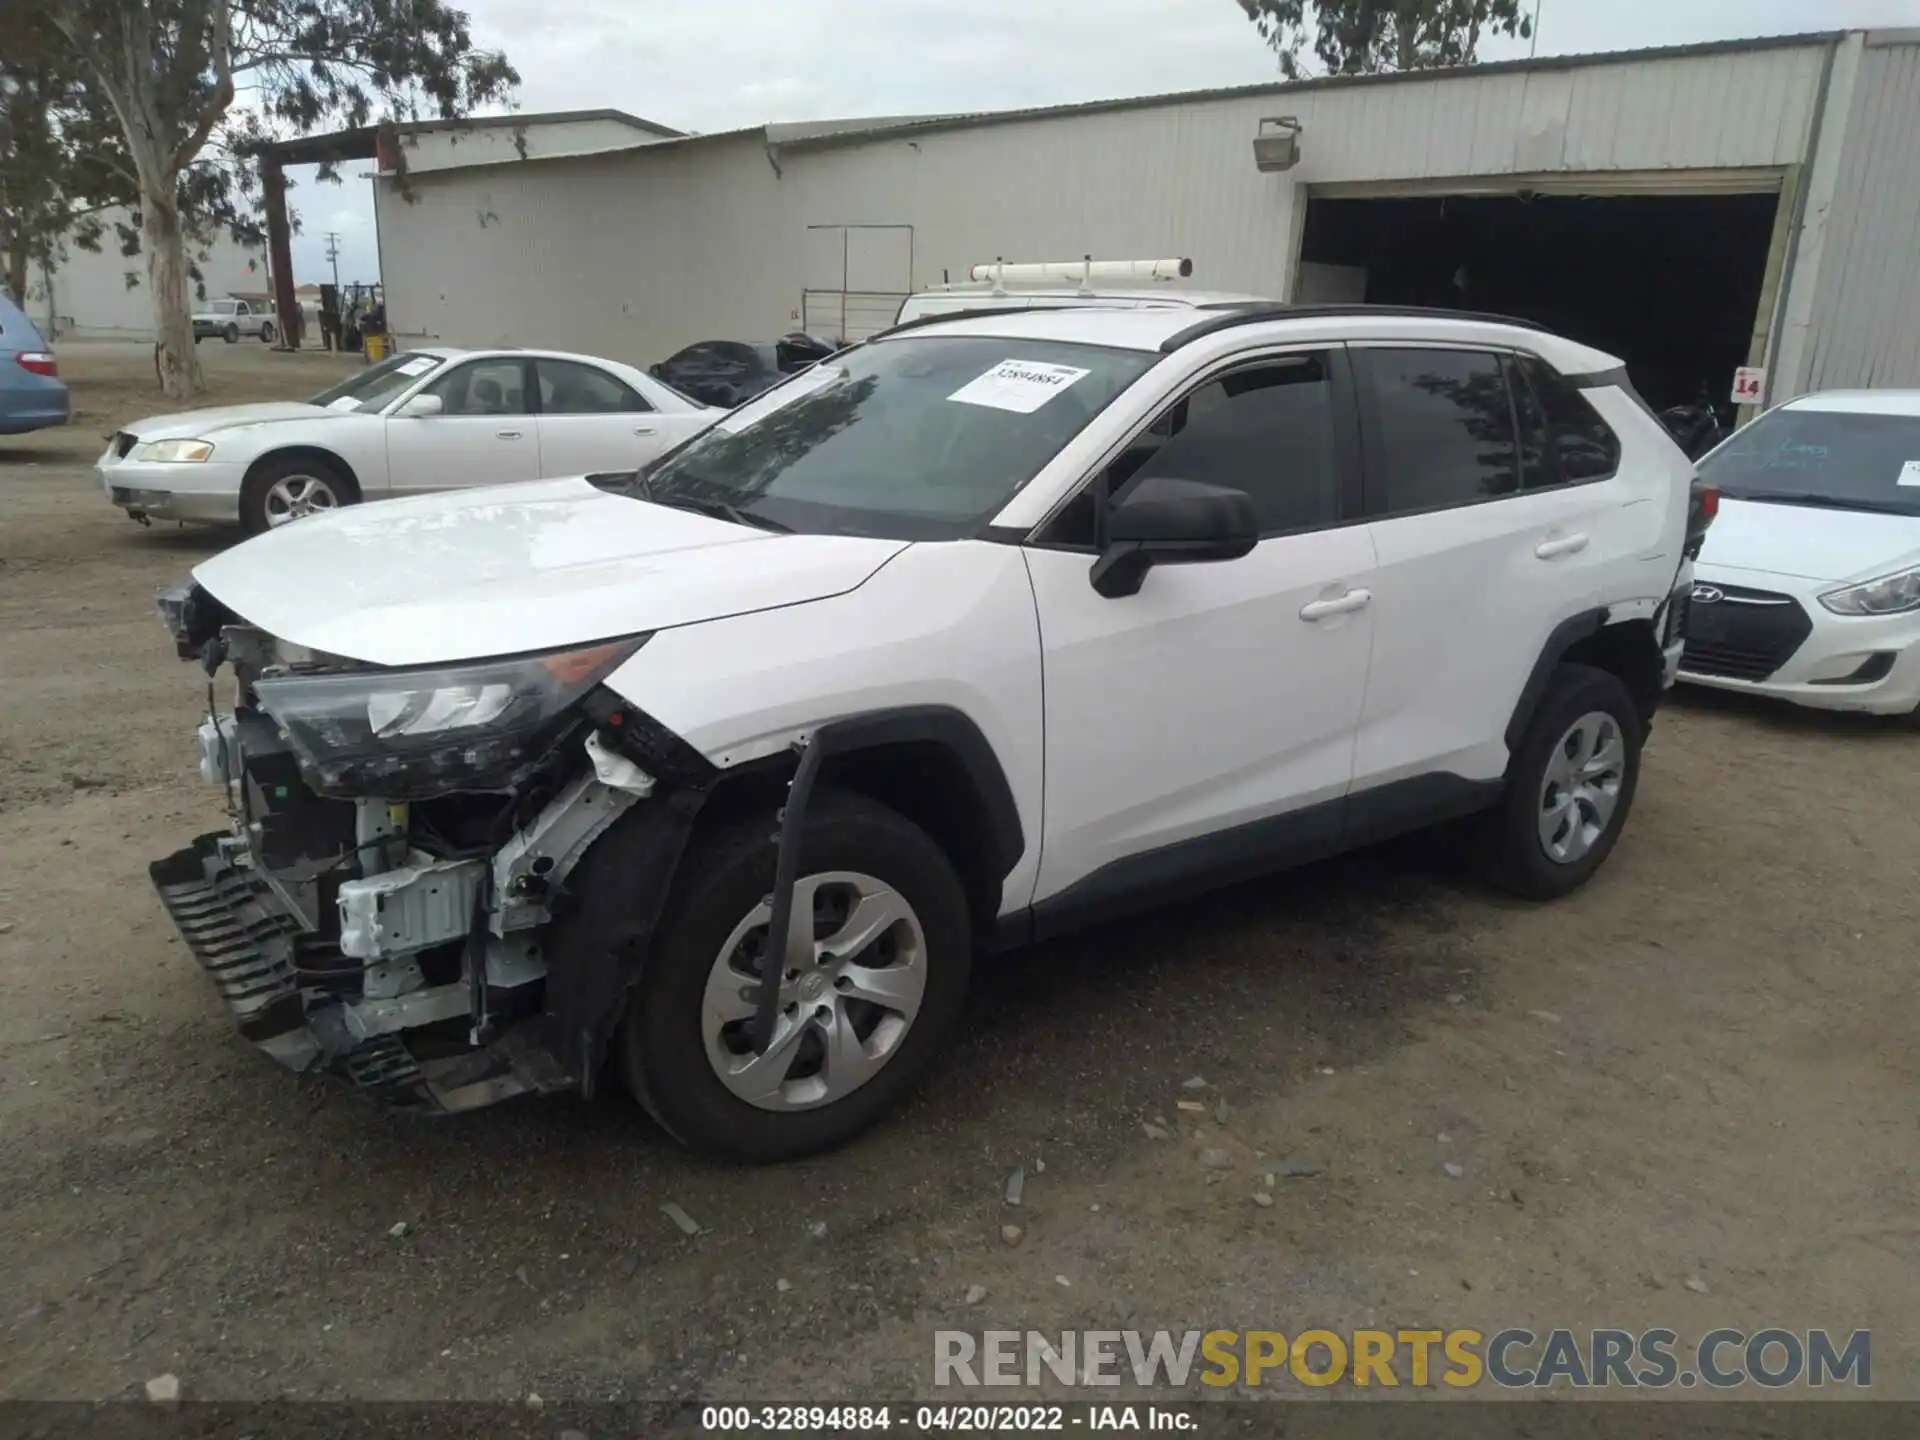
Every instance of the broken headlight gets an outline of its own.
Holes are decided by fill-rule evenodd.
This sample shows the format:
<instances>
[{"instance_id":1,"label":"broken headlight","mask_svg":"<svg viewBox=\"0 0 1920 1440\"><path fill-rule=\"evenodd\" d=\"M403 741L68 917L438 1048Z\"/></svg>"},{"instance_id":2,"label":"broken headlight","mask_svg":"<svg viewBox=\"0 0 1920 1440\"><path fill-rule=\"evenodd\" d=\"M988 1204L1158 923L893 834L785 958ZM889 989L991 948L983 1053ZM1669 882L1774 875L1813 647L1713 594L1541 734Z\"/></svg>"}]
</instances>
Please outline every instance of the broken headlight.
<instances>
[{"instance_id":1,"label":"broken headlight","mask_svg":"<svg viewBox=\"0 0 1920 1440\"><path fill-rule=\"evenodd\" d=\"M287 736L306 782L318 793L342 797L372 796L416 800L462 791L512 789L526 767L546 756L572 722L574 704L649 638L640 636L579 649L418 669L263 677L255 683L257 702Z\"/></svg>"}]
</instances>

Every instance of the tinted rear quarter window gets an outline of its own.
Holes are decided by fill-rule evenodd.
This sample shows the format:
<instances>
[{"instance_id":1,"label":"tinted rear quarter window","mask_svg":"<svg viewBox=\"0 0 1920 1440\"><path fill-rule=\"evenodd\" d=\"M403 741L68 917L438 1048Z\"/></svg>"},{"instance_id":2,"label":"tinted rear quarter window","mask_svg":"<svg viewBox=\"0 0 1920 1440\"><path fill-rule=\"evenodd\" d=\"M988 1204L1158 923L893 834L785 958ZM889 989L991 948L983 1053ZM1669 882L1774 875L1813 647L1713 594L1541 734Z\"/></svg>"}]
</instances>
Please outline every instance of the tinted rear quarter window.
<instances>
[{"instance_id":1,"label":"tinted rear quarter window","mask_svg":"<svg viewBox=\"0 0 1920 1440\"><path fill-rule=\"evenodd\" d=\"M1516 493L1520 487L1520 460L1516 439L1516 418L1501 358L1493 353L1458 350L1370 348L1359 352L1371 379L1373 421L1368 463L1369 507L1375 514L1400 514L1469 504Z\"/></svg>"},{"instance_id":2,"label":"tinted rear quarter window","mask_svg":"<svg viewBox=\"0 0 1920 1440\"><path fill-rule=\"evenodd\" d=\"M1537 358L1522 355L1513 362L1518 378L1515 391L1524 451L1538 453L1540 464L1528 464L1525 483L1530 490L1544 485L1584 483L1607 479L1617 473L1621 455L1620 440L1582 392Z\"/></svg>"}]
</instances>

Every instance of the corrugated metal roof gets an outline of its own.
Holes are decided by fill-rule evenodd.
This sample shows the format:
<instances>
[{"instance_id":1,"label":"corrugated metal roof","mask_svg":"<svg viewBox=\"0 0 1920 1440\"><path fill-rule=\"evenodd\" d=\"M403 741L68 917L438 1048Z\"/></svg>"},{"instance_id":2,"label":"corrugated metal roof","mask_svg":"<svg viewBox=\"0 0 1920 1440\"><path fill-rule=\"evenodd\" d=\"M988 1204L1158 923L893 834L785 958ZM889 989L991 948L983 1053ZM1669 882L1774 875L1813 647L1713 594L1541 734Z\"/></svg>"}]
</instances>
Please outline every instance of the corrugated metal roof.
<instances>
[{"instance_id":1,"label":"corrugated metal roof","mask_svg":"<svg viewBox=\"0 0 1920 1440\"><path fill-rule=\"evenodd\" d=\"M1591 67L1829 44L1844 37L1845 31L1829 31L1634 50L1538 57L1447 68L1362 75L1318 77L1304 80L1184 91L1028 108L861 122L826 122L824 133L783 142L798 148L860 142L877 136L965 128L1023 121L1262 96L1281 96L1318 91L1534 72L1572 71Z\"/></svg>"}]
</instances>

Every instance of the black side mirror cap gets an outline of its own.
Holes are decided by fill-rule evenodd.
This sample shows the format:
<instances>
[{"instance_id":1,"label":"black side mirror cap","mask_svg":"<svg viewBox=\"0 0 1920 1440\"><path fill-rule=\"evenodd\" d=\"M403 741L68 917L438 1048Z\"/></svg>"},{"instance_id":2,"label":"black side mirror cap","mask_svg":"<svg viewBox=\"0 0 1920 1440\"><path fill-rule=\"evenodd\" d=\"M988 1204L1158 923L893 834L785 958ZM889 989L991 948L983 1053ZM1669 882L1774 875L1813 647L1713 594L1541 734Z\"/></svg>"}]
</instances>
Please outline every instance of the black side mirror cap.
<instances>
[{"instance_id":1,"label":"black side mirror cap","mask_svg":"<svg viewBox=\"0 0 1920 1440\"><path fill-rule=\"evenodd\" d=\"M1137 594L1153 565L1215 562L1239 559L1252 551L1259 542L1259 522L1249 495L1237 489L1168 477L1153 477L1138 482L1107 510L1106 546L1088 576L1095 591L1108 599Z\"/></svg>"}]
</instances>

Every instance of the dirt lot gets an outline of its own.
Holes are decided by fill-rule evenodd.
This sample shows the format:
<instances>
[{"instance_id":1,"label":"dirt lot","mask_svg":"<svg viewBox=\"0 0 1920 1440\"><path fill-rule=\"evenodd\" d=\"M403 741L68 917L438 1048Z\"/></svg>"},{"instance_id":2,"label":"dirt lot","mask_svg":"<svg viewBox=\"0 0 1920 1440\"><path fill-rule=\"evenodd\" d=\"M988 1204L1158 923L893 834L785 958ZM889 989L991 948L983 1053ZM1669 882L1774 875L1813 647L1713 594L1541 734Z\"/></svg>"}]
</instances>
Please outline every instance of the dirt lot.
<instances>
[{"instance_id":1,"label":"dirt lot","mask_svg":"<svg viewBox=\"0 0 1920 1440\"><path fill-rule=\"evenodd\" d=\"M1549 909L1505 903L1417 844L1359 856L993 965L978 984L968 1036L923 1098L850 1150L777 1173L715 1168L676 1151L621 1100L522 1102L450 1121L400 1119L280 1071L244 1045L148 890L144 865L220 819L188 756L204 690L169 654L150 596L232 536L135 527L103 501L89 467L114 420L158 408L140 350L70 346L60 356L82 414L69 430L0 443L0 1399L126 1397L167 1371L195 1397L901 1397L928 1393L935 1327L1564 1326L1872 1328L1876 1393L1920 1394L1920 1221L1915 1218L1920 729L1683 699L1658 722L1632 827L1609 869L1585 893ZM205 345L216 399L301 395L327 384L334 361ZM1320 1173L1280 1180L1274 1207L1252 1204L1257 1174L1285 1161ZM1025 1205L1001 1206L1002 1177L1025 1163ZM658 1209L670 1200L707 1227L689 1240ZM1201 1146L1230 1151L1230 1172L1201 1166Z\"/></svg>"}]
</instances>

